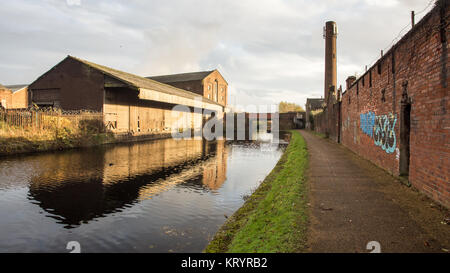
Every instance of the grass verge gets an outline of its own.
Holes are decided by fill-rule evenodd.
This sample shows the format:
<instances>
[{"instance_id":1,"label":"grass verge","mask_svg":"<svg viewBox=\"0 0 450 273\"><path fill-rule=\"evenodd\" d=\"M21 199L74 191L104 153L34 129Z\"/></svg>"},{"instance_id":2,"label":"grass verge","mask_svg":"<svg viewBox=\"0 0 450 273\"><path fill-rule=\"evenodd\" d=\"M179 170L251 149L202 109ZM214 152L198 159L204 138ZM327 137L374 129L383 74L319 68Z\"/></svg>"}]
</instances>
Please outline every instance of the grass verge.
<instances>
[{"instance_id":1,"label":"grass verge","mask_svg":"<svg viewBox=\"0 0 450 273\"><path fill-rule=\"evenodd\" d=\"M285 152L275 167L240 209L233 214L220 229L204 251L208 253L236 252L241 253L298 252L302 252L305 248L308 218L307 213L307 188L305 184L305 173L308 159L305 141L298 131L292 131L291 141Z\"/></svg>"}]
</instances>

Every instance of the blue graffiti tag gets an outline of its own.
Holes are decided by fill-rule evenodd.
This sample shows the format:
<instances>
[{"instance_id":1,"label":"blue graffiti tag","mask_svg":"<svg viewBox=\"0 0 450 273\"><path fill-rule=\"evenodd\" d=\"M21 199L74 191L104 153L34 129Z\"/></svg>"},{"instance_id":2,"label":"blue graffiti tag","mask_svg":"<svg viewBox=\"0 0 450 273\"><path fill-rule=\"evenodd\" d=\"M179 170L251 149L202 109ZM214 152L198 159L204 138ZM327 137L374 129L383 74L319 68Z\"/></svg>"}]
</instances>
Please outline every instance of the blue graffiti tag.
<instances>
[{"instance_id":1,"label":"blue graffiti tag","mask_svg":"<svg viewBox=\"0 0 450 273\"><path fill-rule=\"evenodd\" d=\"M396 146L396 142L395 125L397 121L397 115L393 115L392 113L388 115L381 115L377 116L372 112L368 112L360 115L360 127L363 132L367 135L374 139L374 144L380 147L387 153L394 153Z\"/></svg>"},{"instance_id":2,"label":"blue graffiti tag","mask_svg":"<svg viewBox=\"0 0 450 273\"><path fill-rule=\"evenodd\" d=\"M360 114L360 126L363 132L368 135L368 136L373 137L373 133L375 122L376 115L372 112L366 112L368 113Z\"/></svg>"}]
</instances>

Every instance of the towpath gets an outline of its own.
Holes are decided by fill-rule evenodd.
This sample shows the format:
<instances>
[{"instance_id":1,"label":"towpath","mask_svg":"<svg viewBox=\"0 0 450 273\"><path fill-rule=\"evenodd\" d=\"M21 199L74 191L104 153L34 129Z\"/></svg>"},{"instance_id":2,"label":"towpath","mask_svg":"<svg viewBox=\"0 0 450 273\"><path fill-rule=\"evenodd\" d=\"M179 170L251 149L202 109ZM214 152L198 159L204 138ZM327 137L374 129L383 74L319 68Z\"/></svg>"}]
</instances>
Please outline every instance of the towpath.
<instances>
[{"instance_id":1,"label":"towpath","mask_svg":"<svg viewBox=\"0 0 450 273\"><path fill-rule=\"evenodd\" d=\"M343 146L322 138L302 129L301 133L307 142L309 157L309 168L308 172L309 190L310 224L308 238L308 252L370 252L366 247L371 240L380 243L381 252L443 252L450 251L450 226L444 221L449 217L448 210L436 204L422 194L401 184L400 181L374 165L353 153Z\"/></svg>"}]
</instances>

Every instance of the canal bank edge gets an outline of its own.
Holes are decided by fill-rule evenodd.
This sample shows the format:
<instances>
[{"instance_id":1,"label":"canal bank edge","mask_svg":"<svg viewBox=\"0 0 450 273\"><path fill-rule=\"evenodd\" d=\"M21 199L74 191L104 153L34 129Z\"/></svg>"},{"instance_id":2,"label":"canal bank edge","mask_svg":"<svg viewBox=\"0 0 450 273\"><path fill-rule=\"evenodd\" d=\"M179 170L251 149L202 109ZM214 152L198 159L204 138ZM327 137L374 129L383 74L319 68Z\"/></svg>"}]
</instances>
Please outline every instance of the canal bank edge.
<instances>
[{"instance_id":1,"label":"canal bank edge","mask_svg":"<svg viewBox=\"0 0 450 273\"><path fill-rule=\"evenodd\" d=\"M26 138L24 137L0 138L0 157L21 154L27 154L43 152L48 152L65 150L90 147L111 144L135 142L170 138L172 137L170 133L161 134L141 135L136 136L129 134L100 133L98 134L75 135L67 134L61 137L57 137L50 139L41 140L37 137Z\"/></svg>"},{"instance_id":2,"label":"canal bank edge","mask_svg":"<svg viewBox=\"0 0 450 273\"><path fill-rule=\"evenodd\" d=\"M308 154L305 141L298 131L291 131L291 141L276 166L244 204L241 208L236 211L224 224L215 235L203 252L210 253L221 253L226 252L241 253L245 252L250 253L303 252L306 248L306 238L308 223L307 193L308 189L305 176L308 162Z\"/></svg>"}]
</instances>

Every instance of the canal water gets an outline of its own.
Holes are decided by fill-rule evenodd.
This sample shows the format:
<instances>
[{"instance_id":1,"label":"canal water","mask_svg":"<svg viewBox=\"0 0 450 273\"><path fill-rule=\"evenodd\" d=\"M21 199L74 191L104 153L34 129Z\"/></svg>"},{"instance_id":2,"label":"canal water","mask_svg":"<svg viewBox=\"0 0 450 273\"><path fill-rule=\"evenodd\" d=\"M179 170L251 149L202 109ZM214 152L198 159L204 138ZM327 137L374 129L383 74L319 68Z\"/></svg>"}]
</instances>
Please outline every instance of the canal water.
<instances>
[{"instance_id":1,"label":"canal water","mask_svg":"<svg viewBox=\"0 0 450 273\"><path fill-rule=\"evenodd\" d=\"M13 157L0 159L0 252L71 252L65 248L70 240L80 243L81 252L201 252L228 216L232 215L244 202L244 197L253 191L277 163L286 144L277 145L258 142L235 142L167 139L148 142L114 145L78 150Z\"/></svg>"}]
</instances>

